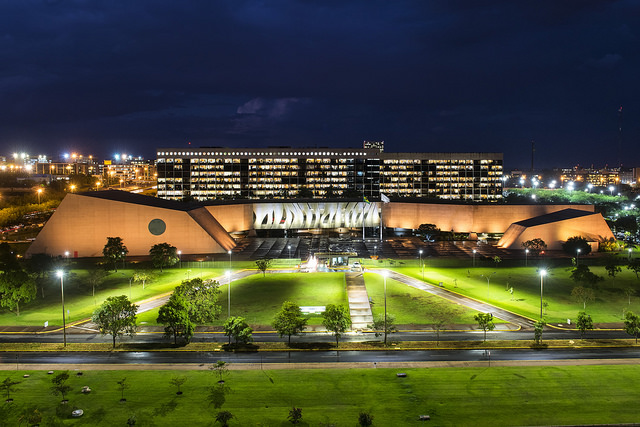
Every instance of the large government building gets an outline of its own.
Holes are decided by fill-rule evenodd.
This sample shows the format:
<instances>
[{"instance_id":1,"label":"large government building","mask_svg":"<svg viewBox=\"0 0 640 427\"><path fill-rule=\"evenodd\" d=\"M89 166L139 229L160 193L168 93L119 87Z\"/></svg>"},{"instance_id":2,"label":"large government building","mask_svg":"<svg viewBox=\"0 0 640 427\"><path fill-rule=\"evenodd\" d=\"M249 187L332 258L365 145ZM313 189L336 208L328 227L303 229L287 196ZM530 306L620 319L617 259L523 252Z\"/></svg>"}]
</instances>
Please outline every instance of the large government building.
<instances>
[{"instance_id":1,"label":"large government building","mask_svg":"<svg viewBox=\"0 0 640 427\"><path fill-rule=\"evenodd\" d=\"M162 148L157 150L158 197L172 200L189 199L199 200L220 199L264 199L300 197L319 198L361 195L372 200L380 200L381 194L390 197L427 198L472 201L490 201L502 198L503 153L385 153L380 145L365 144L365 148L354 149L277 147L261 149L251 148Z\"/></svg>"}]
</instances>

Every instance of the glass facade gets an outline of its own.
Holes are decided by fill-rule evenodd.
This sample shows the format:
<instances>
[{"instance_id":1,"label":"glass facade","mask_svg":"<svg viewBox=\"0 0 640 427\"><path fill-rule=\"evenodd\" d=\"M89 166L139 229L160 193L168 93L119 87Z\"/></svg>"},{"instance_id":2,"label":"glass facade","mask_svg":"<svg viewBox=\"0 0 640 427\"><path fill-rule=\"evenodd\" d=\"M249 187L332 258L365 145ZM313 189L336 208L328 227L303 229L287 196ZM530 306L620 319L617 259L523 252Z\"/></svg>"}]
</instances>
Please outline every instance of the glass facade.
<instances>
[{"instance_id":1,"label":"glass facade","mask_svg":"<svg viewBox=\"0 0 640 427\"><path fill-rule=\"evenodd\" d=\"M502 153L385 153L375 148L353 149L296 149L292 148L240 149L205 148L188 150L167 148L157 150L158 197L168 199L192 198L197 200L220 199L258 199L302 197L325 198L362 195L370 199L379 199L381 192L390 197L409 197L463 200L494 200L502 197Z\"/></svg>"}]
</instances>

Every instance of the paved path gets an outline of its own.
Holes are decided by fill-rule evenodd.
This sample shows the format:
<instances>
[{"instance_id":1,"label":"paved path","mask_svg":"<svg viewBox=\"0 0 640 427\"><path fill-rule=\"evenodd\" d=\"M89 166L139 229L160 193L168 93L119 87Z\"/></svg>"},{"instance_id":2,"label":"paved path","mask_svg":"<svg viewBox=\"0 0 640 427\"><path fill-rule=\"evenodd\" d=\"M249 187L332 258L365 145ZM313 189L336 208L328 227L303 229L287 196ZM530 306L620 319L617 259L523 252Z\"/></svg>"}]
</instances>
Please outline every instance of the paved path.
<instances>
[{"instance_id":1,"label":"paved path","mask_svg":"<svg viewBox=\"0 0 640 427\"><path fill-rule=\"evenodd\" d=\"M438 286L433 285L391 270L385 270L388 277L412 287L441 297L448 300L481 312L488 313L492 313L494 316L525 329L532 329L535 321L526 317L522 316L494 306L465 296Z\"/></svg>"},{"instance_id":2,"label":"paved path","mask_svg":"<svg viewBox=\"0 0 640 427\"><path fill-rule=\"evenodd\" d=\"M351 330L356 331L369 330L368 325L373 324L373 319L369 299L362 272L345 272L345 277L350 315L352 322Z\"/></svg>"}]
</instances>

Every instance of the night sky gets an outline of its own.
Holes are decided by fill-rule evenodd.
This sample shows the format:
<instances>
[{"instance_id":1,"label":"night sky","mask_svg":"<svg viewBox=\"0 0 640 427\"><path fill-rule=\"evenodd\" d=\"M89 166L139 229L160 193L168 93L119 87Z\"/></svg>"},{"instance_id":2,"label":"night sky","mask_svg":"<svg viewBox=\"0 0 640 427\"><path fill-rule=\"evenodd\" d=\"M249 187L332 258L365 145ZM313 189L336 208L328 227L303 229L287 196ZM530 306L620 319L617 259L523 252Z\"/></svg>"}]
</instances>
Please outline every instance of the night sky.
<instances>
[{"instance_id":1,"label":"night sky","mask_svg":"<svg viewBox=\"0 0 640 427\"><path fill-rule=\"evenodd\" d=\"M536 141L536 168L580 165L640 166L640 1L559 0L543 1L418 0L414 1L338 0L261 1L115 0L104 1L0 0L0 155L18 151L56 156L73 150L106 158L122 152L154 159L157 147L217 146L234 147L294 146L301 147L360 147L363 140L384 140L386 151L503 151L506 169L531 167L531 140Z\"/></svg>"}]
</instances>

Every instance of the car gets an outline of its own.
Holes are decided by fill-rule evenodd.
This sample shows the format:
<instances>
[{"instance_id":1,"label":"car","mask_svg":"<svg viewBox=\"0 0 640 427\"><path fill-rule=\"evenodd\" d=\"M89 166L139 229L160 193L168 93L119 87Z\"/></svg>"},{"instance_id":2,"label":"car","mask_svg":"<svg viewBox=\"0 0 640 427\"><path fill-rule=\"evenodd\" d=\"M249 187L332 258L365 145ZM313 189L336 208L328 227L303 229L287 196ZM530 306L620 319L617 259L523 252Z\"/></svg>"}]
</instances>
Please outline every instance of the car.
<instances>
[{"instance_id":1,"label":"car","mask_svg":"<svg viewBox=\"0 0 640 427\"><path fill-rule=\"evenodd\" d=\"M357 262L357 261L353 263L352 267L355 268L360 268L361 266L360 262Z\"/></svg>"}]
</instances>

